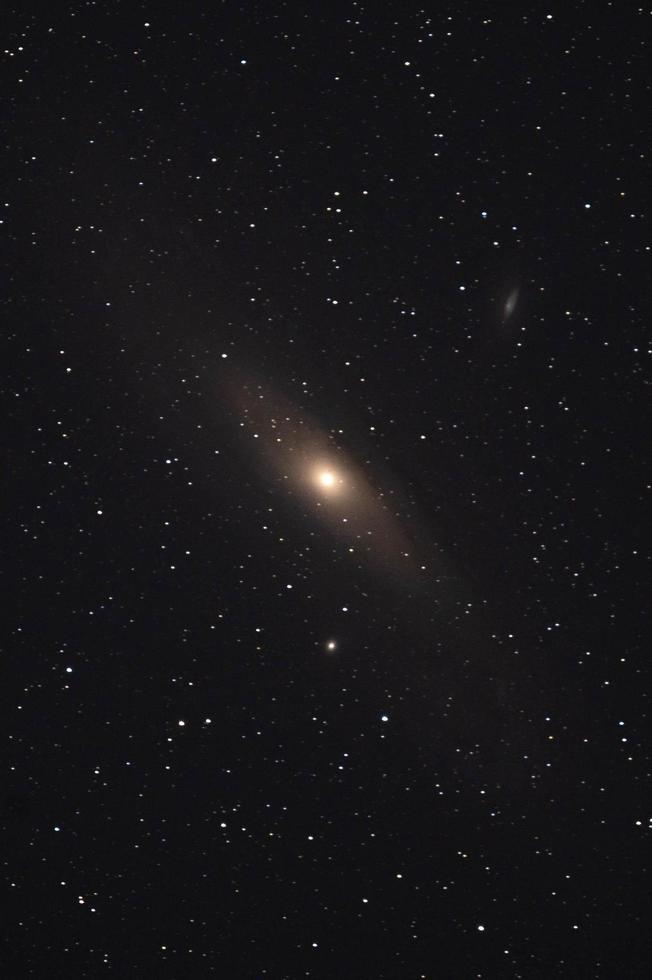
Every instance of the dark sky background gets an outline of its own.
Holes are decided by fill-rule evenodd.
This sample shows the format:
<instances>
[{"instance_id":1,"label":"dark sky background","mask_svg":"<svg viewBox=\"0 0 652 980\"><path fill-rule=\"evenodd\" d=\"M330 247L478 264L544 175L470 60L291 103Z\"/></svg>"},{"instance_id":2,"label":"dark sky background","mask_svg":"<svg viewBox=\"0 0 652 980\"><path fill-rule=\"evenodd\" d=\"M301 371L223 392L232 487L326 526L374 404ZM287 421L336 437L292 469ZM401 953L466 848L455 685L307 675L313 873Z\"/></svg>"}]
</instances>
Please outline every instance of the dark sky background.
<instances>
[{"instance_id":1,"label":"dark sky background","mask_svg":"<svg viewBox=\"0 0 652 980\"><path fill-rule=\"evenodd\" d=\"M3 978L228 977L237 980L469 980L646 977L650 954L649 545L649 349L651 236L649 219L650 11L634 4L600 3L186 3L168 6L116 1L8 7L3 24L2 358L5 461L2 840ZM286 467L306 447L327 445L356 488L329 502ZM275 413L286 418L282 457L270 426Z\"/></svg>"}]
</instances>

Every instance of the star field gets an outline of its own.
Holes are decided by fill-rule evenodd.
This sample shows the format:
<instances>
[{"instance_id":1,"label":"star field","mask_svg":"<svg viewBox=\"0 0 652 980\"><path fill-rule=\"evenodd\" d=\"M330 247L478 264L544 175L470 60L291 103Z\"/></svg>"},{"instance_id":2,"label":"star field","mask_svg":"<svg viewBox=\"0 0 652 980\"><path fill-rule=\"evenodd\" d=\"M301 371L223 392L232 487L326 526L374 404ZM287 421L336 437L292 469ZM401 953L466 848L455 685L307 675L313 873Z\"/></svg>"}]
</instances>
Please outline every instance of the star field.
<instances>
[{"instance_id":1,"label":"star field","mask_svg":"<svg viewBox=\"0 0 652 980\"><path fill-rule=\"evenodd\" d=\"M2 851L2 980L134 977L251 980L564 980L645 978L650 964L649 533L649 110L650 10L629 4L188 4L169 6L116 2L13 6L6 12L3 48L2 391L5 440Z\"/></svg>"}]
</instances>

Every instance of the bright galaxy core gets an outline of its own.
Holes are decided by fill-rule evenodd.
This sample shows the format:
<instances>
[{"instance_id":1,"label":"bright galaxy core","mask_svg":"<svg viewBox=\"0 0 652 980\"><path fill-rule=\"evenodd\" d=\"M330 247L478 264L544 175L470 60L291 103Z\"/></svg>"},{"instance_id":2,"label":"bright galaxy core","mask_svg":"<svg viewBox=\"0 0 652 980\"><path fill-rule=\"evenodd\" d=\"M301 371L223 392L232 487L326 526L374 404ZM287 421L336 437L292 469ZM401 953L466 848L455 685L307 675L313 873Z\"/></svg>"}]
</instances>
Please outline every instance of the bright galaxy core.
<instances>
[{"instance_id":1,"label":"bright galaxy core","mask_svg":"<svg viewBox=\"0 0 652 980\"><path fill-rule=\"evenodd\" d=\"M337 493L342 489L344 482L342 478L334 469L318 467L313 475L313 479L316 486L320 489L327 492L331 496Z\"/></svg>"}]
</instances>

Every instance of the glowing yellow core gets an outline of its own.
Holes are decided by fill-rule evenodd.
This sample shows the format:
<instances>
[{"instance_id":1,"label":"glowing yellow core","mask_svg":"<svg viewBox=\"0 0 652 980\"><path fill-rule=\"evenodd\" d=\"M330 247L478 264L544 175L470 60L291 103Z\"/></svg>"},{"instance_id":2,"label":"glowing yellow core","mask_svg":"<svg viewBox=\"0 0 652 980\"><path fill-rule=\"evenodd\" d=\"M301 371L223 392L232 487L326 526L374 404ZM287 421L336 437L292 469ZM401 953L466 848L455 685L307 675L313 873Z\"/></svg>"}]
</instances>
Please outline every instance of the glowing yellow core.
<instances>
[{"instance_id":1,"label":"glowing yellow core","mask_svg":"<svg viewBox=\"0 0 652 980\"><path fill-rule=\"evenodd\" d=\"M325 471L319 474L319 483L324 487L329 488L334 486L336 481L335 475L329 471Z\"/></svg>"}]
</instances>

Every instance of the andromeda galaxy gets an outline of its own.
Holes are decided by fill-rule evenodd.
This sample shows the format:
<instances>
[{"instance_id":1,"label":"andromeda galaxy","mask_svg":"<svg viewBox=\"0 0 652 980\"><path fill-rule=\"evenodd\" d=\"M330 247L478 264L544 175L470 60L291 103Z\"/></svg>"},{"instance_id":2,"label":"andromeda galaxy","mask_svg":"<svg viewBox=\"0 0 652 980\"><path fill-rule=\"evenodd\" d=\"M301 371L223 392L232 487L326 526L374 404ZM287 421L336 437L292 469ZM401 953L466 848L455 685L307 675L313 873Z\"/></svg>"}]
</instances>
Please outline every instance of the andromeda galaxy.
<instances>
[{"instance_id":1,"label":"andromeda galaxy","mask_svg":"<svg viewBox=\"0 0 652 980\"><path fill-rule=\"evenodd\" d=\"M364 561L386 571L406 585L418 589L427 583L431 573L427 562L416 558L416 550L400 511L409 509L396 489L376 485L372 465L366 462L364 467L344 449L341 431L328 428L297 403L286 397L277 387L255 380L249 375L229 369L221 374L227 399L242 437L249 446L254 462L262 463L261 477L283 493L308 520L308 526L317 524L324 532L332 535L353 560Z\"/></svg>"}]
</instances>

